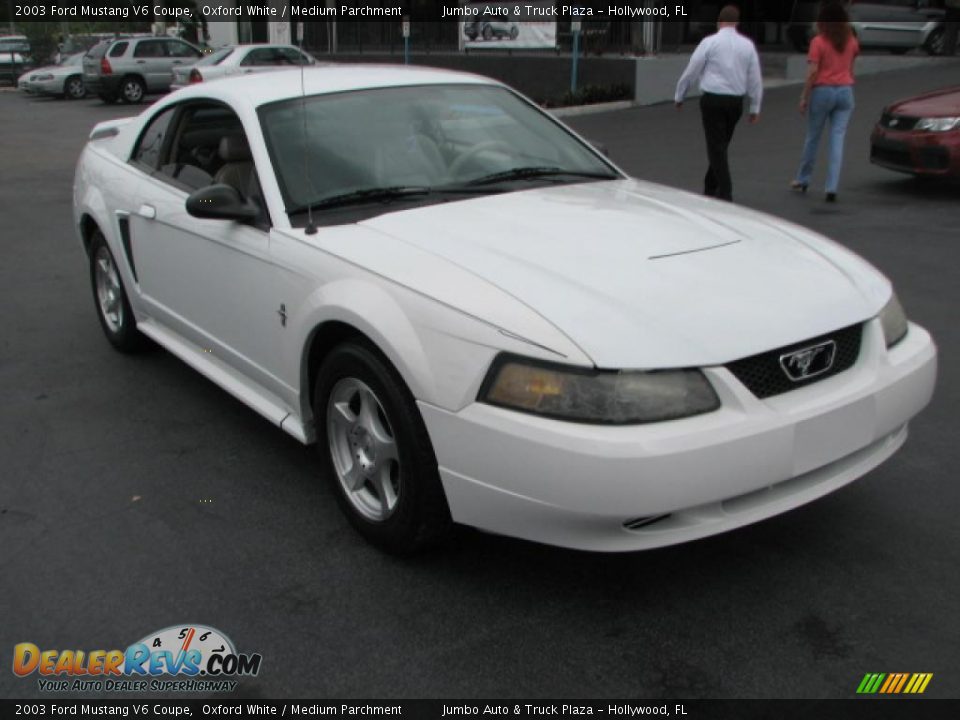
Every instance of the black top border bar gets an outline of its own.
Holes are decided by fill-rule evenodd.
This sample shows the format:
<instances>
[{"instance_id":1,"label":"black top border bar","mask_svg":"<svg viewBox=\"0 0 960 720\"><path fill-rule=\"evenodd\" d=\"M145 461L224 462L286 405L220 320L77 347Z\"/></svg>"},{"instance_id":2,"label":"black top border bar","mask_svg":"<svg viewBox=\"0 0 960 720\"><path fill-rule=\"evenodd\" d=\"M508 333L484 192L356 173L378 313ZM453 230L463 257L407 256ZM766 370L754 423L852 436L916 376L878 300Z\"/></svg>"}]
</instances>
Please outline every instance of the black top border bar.
<instances>
[{"instance_id":1,"label":"black top border bar","mask_svg":"<svg viewBox=\"0 0 960 720\"><path fill-rule=\"evenodd\" d=\"M546 0L470 0L464 3L453 0L49 0L9 0L0 4L0 22L75 21L125 21L138 20L175 22L179 20L215 22L226 21L318 22L411 21L458 21L507 19L524 22L579 21L593 23L650 21L711 23L721 3L702 0ZM740 8L743 22L811 22L816 16L819 0L730 0ZM926 0L917 4L914 14L917 22L942 22L944 0ZM860 11L857 21L889 21L880 12L874 19Z\"/></svg>"}]
</instances>

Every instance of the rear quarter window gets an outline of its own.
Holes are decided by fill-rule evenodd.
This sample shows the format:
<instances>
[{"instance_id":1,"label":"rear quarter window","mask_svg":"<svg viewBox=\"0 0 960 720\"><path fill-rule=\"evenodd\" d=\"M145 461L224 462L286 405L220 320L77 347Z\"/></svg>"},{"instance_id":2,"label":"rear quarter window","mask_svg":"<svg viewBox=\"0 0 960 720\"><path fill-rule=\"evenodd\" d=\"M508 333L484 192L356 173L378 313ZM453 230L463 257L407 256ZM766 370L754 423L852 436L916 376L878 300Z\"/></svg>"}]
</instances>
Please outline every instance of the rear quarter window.
<instances>
[{"instance_id":1,"label":"rear quarter window","mask_svg":"<svg viewBox=\"0 0 960 720\"><path fill-rule=\"evenodd\" d=\"M109 53L109 57L118 57L123 56L126 51L129 44L126 42L118 42L110 49Z\"/></svg>"},{"instance_id":2,"label":"rear quarter window","mask_svg":"<svg viewBox=\"0 0 960 720\"><path fill-rule=\"evenodd\" d=\"M159 165L166 135L176 107L170 107L152 119L142 133L130 161L142 166L149 171L156 170Z\"/></svg>"}]
</instances>

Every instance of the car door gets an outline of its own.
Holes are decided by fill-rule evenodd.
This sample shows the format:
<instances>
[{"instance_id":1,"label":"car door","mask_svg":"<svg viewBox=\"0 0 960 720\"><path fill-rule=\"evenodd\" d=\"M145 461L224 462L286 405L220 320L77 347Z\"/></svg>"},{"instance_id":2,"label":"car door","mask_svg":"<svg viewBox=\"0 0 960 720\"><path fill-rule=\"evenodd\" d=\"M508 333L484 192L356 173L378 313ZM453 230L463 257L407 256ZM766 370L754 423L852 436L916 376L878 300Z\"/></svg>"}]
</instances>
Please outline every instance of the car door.
<instances>
[{"instance_id":1,"label":"car door","mask_svg":"<svg viewBox=\"0 0 960 720\"><path fill-rule=\"evenodd\" d=\"M166 41L162 39L146 39L138 41L133 49L133 65L137 72L143 76L148 92L160 92L167 89L171 83L169 61L166 55Z\"/></svg>"},{"instance_id":2,"label":"car door","mask_svg":"<svg viewBox=\"0 0 960 720\"><path fill-rule=\"evenodd\" d=\"M866 47L896 48L901 47L911 48L919 45L923 23L917 23L916 0L873 0L865 3L856 2L851 5L851 19L856 22L861 44Z\"/></svg>"},{"instance_id":3,"label":"car door","mask_svg":"<svg viewBox=\"0 0 960 720\"><path fill-rule=\"evenodd\" d=\"M130 213L130 237L139 279L139 290L145 309L154 320L208 353L228 364L277 395L283 391L275 370L282 318L280 305L274 302L272 265L269 259L269 220L265 210L257 224L243 224L231 221L199 219L188 215L184 203L191 192L215 182L226 164L215 154L223 136L246 136L238 118L226 105L195 101L182 104L168 117L157 116L153 122L166 124L162 133L152 132L148 125L130 161L142 170L141 201ZM251 187L259 187L253 167Z\"/></svg>"}]
</instances>

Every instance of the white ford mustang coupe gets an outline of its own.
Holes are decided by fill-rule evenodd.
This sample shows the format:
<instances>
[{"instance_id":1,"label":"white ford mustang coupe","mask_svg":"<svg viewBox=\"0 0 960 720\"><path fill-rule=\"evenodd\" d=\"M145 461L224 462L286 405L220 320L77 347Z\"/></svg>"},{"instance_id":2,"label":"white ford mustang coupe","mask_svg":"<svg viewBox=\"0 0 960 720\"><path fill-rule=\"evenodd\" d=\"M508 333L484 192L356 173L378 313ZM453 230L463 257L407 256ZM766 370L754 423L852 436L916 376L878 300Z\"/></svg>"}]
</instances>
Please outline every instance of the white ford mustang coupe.
<instances>
[{"instance_id":1,"label":"white ford mustang coupe","mask_svg":"<svg viewBox=\"0 0 960 720\"><path fill-rule=\"evenodd\" d=\"M832 241L776 218L628 177L575 133L499 82L437 70L335 65L196 85L168 96L133 119L99 123L79 160L74 186L75 226L87 257L99 321L112 345L129 352L151 338L303 443L317 443L321 467L351 523L369 540L390 552L409 552L439 539L453 522L530 540L586 550L629 551L688 541L761 520L821 497L873 469L904 444L908 421L928 403L936 380L936 348L925 329L908 322L889 282L869 264Z\"/></svg>"}]
</instances>

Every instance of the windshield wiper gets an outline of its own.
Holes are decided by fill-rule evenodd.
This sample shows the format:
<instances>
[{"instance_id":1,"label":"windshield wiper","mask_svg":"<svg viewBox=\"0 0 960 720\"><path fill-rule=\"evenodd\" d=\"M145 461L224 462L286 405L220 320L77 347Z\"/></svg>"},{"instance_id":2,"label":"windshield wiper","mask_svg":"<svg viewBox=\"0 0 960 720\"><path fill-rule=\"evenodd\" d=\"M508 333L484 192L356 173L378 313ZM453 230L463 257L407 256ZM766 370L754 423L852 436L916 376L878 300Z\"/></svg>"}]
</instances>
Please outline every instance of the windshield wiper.
<instances>
[{"instance_id":1,"label":"windshield wiper","mask_svg":"<svg viewBox=\"0 0 960 720\"><path fill-rule=\"evenodd\" d=\"M345 206L367 202L388 201L409 197L429 194L433 189L422 186L391 186L389 187L375 187L363 189L326 197L314 203L306 204L290 210L288 214L296 214L306 212L311 209L321 209Z\"/></svg>"},{"instance_id":2,"label":"windshield wiper","mask_svg":"<svg viewBox=\"0 0 960 720\"><path fill-rule=\"evenodd\" d=\"M314 203L302 205L288 211L290 215L304 213L310 210L316 210L360 204L371 202L385 202L412 197L420 197L432 195L451 195L492 193L501 191L497 190L461 185L451 186L396 186L368 188L331 196L322 199Z\"/></svg>"},{"instance_id":3,"label":"windshield wiper","mask_svg":"<svg viewBox=\"0 0 960 720\"><path fill-rule=\"evenodd\" d=\"M530 167L517 167L512 169L483 176L466 182L465 185L472 186L491 184L498 182L519 179L558 177L565 176L598 179L615 179L619 176L610 173L570 170L558 167L540 166L532 166Z\"/></svg>"}]
</instances>

